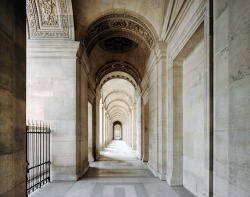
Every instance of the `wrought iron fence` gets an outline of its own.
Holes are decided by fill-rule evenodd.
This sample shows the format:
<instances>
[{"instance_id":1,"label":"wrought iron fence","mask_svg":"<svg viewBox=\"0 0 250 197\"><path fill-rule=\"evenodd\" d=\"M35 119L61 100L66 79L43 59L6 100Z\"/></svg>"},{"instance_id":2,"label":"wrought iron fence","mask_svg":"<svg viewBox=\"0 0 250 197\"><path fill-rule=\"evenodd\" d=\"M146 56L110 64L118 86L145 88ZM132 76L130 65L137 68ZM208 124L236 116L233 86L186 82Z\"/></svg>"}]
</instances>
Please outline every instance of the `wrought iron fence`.
<instances>
[{"instance_id":1,"label":"wrought iron fence","mask_svg":"<svg viewBox=\"0 0 250 197\"><path fill-rule=\"evenodd\" d=\"M28 125L26 127L26 152L27 150L26 159L26 171L27 175L26 178L27 184L26 182L27 195L39 188L48 182L50 182L50 134L51 132L50 127L51 126L46 123L42 122L36 122L35 124L33 121L31 125L28 121Z\"/></svg>"}]
</instances>

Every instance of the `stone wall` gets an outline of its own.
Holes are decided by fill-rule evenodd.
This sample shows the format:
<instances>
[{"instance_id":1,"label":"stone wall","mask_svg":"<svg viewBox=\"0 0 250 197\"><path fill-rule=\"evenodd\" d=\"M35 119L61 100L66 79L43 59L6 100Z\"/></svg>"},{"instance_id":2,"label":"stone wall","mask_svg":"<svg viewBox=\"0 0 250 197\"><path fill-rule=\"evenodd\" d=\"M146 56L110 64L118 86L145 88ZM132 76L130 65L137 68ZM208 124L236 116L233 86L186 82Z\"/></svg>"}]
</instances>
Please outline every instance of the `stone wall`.
<instances>
[{"instance_id":1,"label":"stone wall","mask_svg":"<svg viewBox=\"0 0 250 197\"><path fill-rule=\"evenodd\" d=\"M26 117L31 120L44 120L51 123L51 172L52 180L76 180L76 116L76 54L79 44L78 42L72 42L56 41L52 42L48 41L27 41L27 104L26 108L27 112Z\"/></svg>"},{"instance_id":2,"label":"stone wall","mask_svg":"<svg viewBox=\"0 0 250 197\"><path fill-rule=\"evenodd\" d=\"M26 160L25 162L26 154L26 112L25 108L26 104L26 36L25 32L26 28L26 22L25 24L26 17L25 13L26 5L24 0L15 1L13 0L1 0L0 3L0 196L26 196Z\"/></svg>"},{"instance_id":3,"label":"stone wall","mask_svg":"<svg viewBox=\"0 0 250 197\"><path fill-rule=\"evenodd\" d=\"M250 25L250 4L248 0L241 0L237 1L227 0L221 1L214 1L214 196L250 196L250 183L249 179L250 175L250 126L249 122L250 118L250 56Z\"/></svg>"},{"instance_id":4,"label":"stone wall","mask_svg":"<svg viewBox=\"0 0 250 197\"><path fill-rule=\"evenodd\" d=\"M149 79L149 159L148 163L151 168L153 168L157 173L158 165L158 161L157 157L158 153L157 144L158 146L157 135L157 67L154 67Z\"/></svg>"},{"instance_id":5,"label":"stone wall","mask_svg":"<svg viewBox=\"0 0 250 197\"><path fill-rule=\"evenodd\" d=\"M77 91L76 98L77 102L76 109L76 117L77 121L76 122L77 126L76 135L76 153L77 157L76 162L77 174L77 178L78 178L82 177L89 167L88 156L88 77L83 65L79 64L79 60L77 63L77 73L76 77L77 83L76 87Z\"/></svg>"},{"instance_id":6,"label":"stone wall","mask_svg":"<svg viewBox=\"0 0 250 197\"><path fill-rule=\"evenodd\" d=\"M183 186L197 196L201 196L204 189L204 129L206 118L204 117L206 92L205 87L205 75L206 56L205 49L204 40L205 39L201 40L184 60L183 63Z\"/></svg>"}]
</instances>

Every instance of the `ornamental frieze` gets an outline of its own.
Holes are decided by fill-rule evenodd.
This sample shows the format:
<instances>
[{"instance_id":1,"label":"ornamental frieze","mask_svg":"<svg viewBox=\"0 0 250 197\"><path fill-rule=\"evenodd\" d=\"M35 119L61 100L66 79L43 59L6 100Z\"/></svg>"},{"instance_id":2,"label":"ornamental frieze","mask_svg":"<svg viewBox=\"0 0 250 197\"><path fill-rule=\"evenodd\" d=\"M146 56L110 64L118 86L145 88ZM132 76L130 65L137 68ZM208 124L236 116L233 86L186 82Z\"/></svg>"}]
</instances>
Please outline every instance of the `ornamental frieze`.
<instances>
[{"instance_id":1,"label":"ornamental frieze","mask_svg":"<svg viewBox=\"0 0 250 197\"><path fill-rule=\"evenodd\" d=\"M72 27L73 20L72 16L69 12L71 4L71 1L67 0L27 0L26 3L27 21L28 29L28 33L29 39L71 39L73 35L72 34L70 27Z\"/></svg>"}]
</instances>

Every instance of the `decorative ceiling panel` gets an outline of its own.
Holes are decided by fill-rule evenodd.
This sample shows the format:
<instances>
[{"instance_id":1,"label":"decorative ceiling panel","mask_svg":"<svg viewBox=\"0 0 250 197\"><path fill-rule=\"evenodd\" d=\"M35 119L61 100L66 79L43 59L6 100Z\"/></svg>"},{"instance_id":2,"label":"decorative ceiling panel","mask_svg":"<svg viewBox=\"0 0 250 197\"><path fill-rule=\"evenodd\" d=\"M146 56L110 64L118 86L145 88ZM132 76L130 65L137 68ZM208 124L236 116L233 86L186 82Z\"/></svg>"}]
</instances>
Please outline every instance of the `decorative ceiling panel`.
<instances>
[{"instance_id":1,"label":"decorative ceiling panel","mask_svg":"<svg viewBox=\"0 0 250 197\"><path fill-rule=\"evenodd\" d=\"M87 30L85 34L81 38L86 48L87 55L89 56L94 46L104 40L115 37L121 37L129 39L133 41L138 44L140 44L145 51L148 56L151 49L155 42L154 34L146 24L140 19L136 17L126 13L113 13L104 16L92 23Z\"/></svg>"}]
</instances>

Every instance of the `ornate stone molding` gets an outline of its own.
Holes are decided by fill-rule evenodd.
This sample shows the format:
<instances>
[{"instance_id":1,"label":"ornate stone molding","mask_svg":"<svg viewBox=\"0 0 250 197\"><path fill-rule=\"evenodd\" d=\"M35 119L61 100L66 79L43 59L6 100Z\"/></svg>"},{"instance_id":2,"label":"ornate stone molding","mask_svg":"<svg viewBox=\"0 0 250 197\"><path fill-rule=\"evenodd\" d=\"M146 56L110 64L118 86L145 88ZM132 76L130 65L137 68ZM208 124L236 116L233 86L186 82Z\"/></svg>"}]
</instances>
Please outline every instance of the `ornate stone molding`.
<instances>
[{"instance_id":1,"label":"ornate stone molding","mask_svg":"<svg viewBox=\"0 0 250 197\"><path fill-rule=\"evenodd\" d=\"M49 39L49 40L53 39L74 40L73 16L72 9L71 0L27 0L26 3L27 22L28 28L28 38L32 40L40 40Z\"/></svg>"},{"instance_id":2,"label":"ornate stone molding","mask_svg":"<svg viewBox=\"0 0 250 197\"><path fill-rule=\"evenodd\" d=\"M106 39L114 37L124 37L130 39L138 44L142 46L148 56L149 56L151 49L155 43L155 39L154 35L148 26L140 19L127 13L111 13L113 14L108 14L93 22L89 27L86 32L81 38L86 48L86 52L89 57L91 52L95 45Z\"/></svg>"},{"instance_id":3,"label":"ornate stone molding","mask_svg":"<svg viewBox=\"0 0 250 197\"><path fill-rule=\"evenodd\" d=\"M130 63L123 61L114 60L114 61L107 62L107 63L100 68L96 75L96 82L98 85L103 78L103 77L109 73L116 71L124 72L132 76L134 80L135 80L137 84L140 84L141 80L141 77L139 73Z\"/></svg>"}]
</instances>

